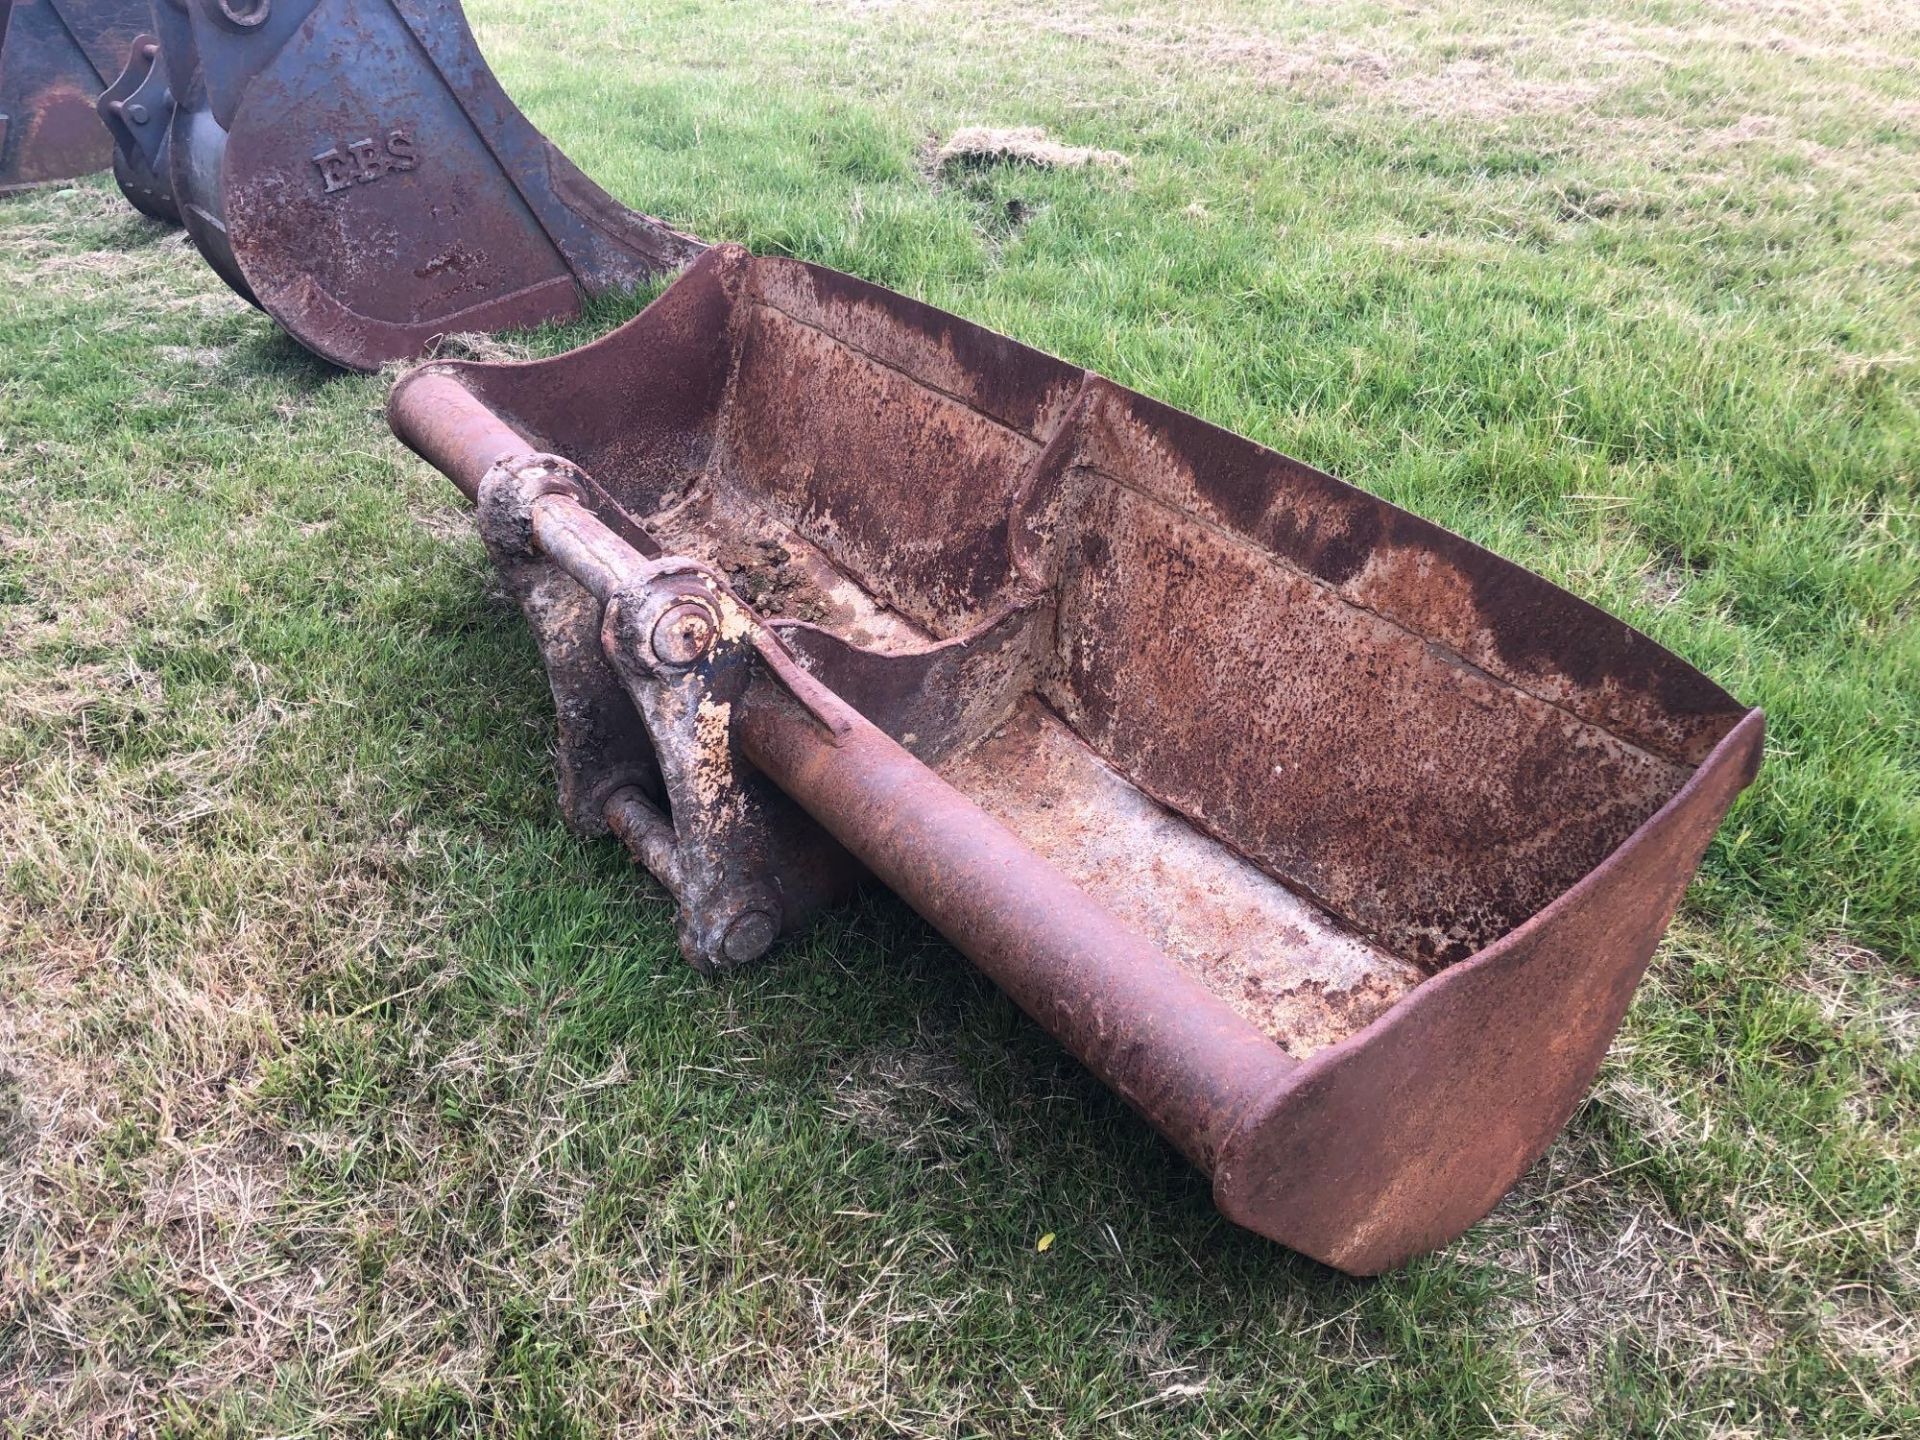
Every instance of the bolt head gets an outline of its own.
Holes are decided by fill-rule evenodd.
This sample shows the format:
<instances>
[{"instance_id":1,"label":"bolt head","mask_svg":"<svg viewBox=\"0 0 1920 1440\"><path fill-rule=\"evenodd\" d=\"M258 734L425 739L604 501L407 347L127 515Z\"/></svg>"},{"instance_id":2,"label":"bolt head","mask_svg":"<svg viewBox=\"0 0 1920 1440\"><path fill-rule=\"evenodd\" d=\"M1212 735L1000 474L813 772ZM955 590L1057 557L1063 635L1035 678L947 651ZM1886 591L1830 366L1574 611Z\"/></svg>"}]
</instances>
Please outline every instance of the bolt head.
<instances>
[{"instance_id":1,"label":"bolt head","mask_svg":"<svg viewBox=\"0 0 1920 1440\"><path fill-rule=\"evenodd\" d=\"M656 622L651 638L654 655L661 663L676 666L690 665L704 656L712 646L716 633L715 617L703 606L692 601L672 605Z\"/></svg>"},{"instance_id":2,"label":"bolt head","mask_svg":"<svg viewBox=\"0 0 1920 1440\"><path fill-rule=\"evenodd\" d=\"M734 965L742 965L758 959L770 949L777 936L778 926L774 916L763 910L747 910L736 916L730 924L723 939L722 950L727 961Z\"/></svg>"},{"instance_id":3,"label":"bolt head","mask_svg":"<svg viewBox=\"0 0 1920 1440\"><path fill-rule=\"evenodd\" d=\"M239 27L250 28L260 25L268 18L272 0L216 0L222 18Z\"/></svg>"},{"instance_id":4,"label":"bolt head","mask_svg":"<svg viewBox=\"0 0 1920 1440\"><path fill-rule=\"evenodd\" d=\"M125 107L125 114L130 121L135 124L145 124L150 116L145 104L133 103Z\"/></svg>"}]
</instances>

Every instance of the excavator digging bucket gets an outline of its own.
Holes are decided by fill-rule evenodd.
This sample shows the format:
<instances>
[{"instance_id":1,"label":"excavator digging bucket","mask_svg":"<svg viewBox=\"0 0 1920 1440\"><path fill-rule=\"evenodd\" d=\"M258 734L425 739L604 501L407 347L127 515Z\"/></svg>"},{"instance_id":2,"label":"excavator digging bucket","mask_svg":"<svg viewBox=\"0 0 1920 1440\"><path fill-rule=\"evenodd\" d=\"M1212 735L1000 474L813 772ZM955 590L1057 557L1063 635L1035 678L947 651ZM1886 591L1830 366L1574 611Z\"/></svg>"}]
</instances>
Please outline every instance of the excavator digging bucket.
<instances>
[{"instance_id":1,"label":"excavator digging bucket","mask_svg":"<svg viewBox=\"0 0 1920 1440\"><path fill-rule=\"evenodd\" d=\"M597 344L534 364L428 364L399 381L389 410L396 433L477 501L480 533L541 644L559 716L561 806L579 831L617 835L676 899L686 957L707 971L746 963L867 876L894 889L1200 1167L1230 1219L1349 1272L1376 1273L1444 1242L1483 1215L1550 1142L1582 1096L1716 826L1760 763L1763 718L1643 635L1529 572L1320 472L952 316L832 271L724 247L708 252L638 318Z\"/></svg>"},{"instance_id":2,"label":"excavator digging bucket","mask_svg":"<svg viewBox=\"0 0 1920 1440\"><path fill-rule=\"evenodd\" d=\"M417 355L446 334L530 326L577 315L583 296L628 290L686 265L706 247L658 220L626 209L583 175L513 105L487 66L457 2L441 0L153 0L160 54L158 70L121 77L115 98L129 100L143 84L173 103L164 143L117 125L123 187L141 209L175 210L205 258L235 290L265 310L301 343L335 364L364 371Z\"/></svg>"},{"instance_id":3,"label":"excavator digging bucket","mask_svg":"<svg viewBox=\"0 0 1920 1440\"><path fill-rule=\"evenodd\" d=\"M105 170L112 161L113 143L95 113L95 99L119 70L136 36L147 24L147 0L0 0L0 194Z\"/></svg>"}]
</instances>

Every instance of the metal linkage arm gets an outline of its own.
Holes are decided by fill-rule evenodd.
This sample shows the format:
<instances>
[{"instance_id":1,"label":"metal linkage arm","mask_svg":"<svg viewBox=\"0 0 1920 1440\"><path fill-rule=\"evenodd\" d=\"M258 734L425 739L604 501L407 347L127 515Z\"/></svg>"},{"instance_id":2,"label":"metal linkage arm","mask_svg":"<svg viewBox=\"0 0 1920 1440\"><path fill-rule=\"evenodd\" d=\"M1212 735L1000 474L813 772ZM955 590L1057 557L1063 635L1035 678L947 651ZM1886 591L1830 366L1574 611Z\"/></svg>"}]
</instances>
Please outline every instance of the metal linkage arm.
<instances>
[{"instance_id":1,"label":"metal linkage arm","mask_svg":"<svg viewBox=\"0 0 1920 1440\"><path fill-rule=\"evenodd\" d=\"M783 868L773 856L794 812L770 804L769 781L829 835L924 915L1016 999L1204 1164L1244 1109L1291 1067L1264 1036L1008 830L800 668L780 641L710 568L683 557L646 558L589 509L579 472L556 456L533 456L494 465L478 487L482 533L495 551L545 559L590 594L601 609L600 644L652 737L666 799L664 812L639 786L622 786L604 800L609 827L680 902L682 950L703 971L754 961L787 926Z\"/></svg>"}]
</instances>

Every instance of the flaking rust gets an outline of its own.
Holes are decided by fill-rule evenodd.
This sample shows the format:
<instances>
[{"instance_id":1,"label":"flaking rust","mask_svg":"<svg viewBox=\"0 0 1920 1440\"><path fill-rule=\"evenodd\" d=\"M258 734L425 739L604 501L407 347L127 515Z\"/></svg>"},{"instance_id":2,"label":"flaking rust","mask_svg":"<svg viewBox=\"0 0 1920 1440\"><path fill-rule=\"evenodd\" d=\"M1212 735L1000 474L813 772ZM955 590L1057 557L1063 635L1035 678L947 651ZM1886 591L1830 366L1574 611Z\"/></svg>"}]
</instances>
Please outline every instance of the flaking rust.
<instances>
[{"instance_id":1,"label":"flaking rust","mask_svg":"<svg viewBox=\"0 0 1920 1440\"><path fill-rule=\"evenodd\" d=\"M299 342L336 365L363 370L418 356L448 334L526 327L576 316L585 296L630 290L688 264L705 246L660 220L625 208L581 173L515 107L490 71L456 0L157 0L153 34L134 50L101 107L115 138L115 170L130 201L149 213L180 220L203 257L236 291L266 311Z\"/></svg>"},{"instance_id":2,"label":"flaking rust","mask_svg":"<svg viewBox=\"0 0 1920 1440\"><path fill-rule=\"evenodd\" d=\"M562 807L581 831L616 834L675 896L686 956L705 971L749 963L864 879L891 886L1211 1177L1219 1208L1234 1221L1353 1273L1375 1273L1443 1243L1485 1213L1550 1142L1584 1092L1715 828L1760 761L1763 720L1671 653L1545 580L1322 473L947 314L831 271L723 247L706 253L641 316L602 342L537 364L430 364L397 384L390 412L397 434L478 500L486 544L540 639L559 711ZM745 547L769 560L734 571L776 614L750 604L718 562Z\"/></svg>"}]
</instances>

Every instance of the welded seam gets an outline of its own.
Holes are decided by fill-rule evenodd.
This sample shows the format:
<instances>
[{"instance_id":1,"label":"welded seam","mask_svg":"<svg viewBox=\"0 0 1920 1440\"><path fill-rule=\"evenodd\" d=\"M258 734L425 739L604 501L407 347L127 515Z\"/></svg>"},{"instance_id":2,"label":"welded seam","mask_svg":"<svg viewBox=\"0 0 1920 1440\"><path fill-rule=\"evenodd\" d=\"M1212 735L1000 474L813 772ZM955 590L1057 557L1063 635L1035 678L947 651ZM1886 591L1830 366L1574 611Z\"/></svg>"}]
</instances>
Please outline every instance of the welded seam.
<instances>
[{"instance_id":1,"label":"welded seam","mask_svg":"<svg viewBox=\"0 0 1920 1440\"><path fill-rule=\"evenodd\" d=\"M103 72L73 26L67 19L56 0L46 0L47 8L60 26L66 33L87 64L94 72L104 88L110 87L117 76Z\"/></svg>"}]
</instances>

